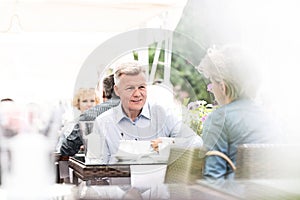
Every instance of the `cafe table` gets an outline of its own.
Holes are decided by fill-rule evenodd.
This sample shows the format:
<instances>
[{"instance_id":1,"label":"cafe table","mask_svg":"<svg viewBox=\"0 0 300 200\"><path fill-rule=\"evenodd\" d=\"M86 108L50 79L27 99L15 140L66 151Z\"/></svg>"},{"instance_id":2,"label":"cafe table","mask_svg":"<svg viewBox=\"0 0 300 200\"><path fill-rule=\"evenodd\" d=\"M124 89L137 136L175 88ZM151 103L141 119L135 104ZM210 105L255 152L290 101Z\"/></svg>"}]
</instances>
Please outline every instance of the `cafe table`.
<instances>
[{"instance_id":1,"label":"cafe table","mask_svg":"<svg viewBox=\"0 0 300 200\"><path fill-rule=\"evenodd\" d=\"M48 198L28 198L31 197L37 197L28 194L18 199L42 199L63 200L112 199L146 199L150 200L155 199L180 200L182 199L189 200L193 200L197 199L202 200L237 200L241 199L252 200L260 199L285 200L293 200L300 199L300 180L237 180L228 182L223 188L218 187L208 184L201 180L200 180L193 184L161 184L153 185L147 188L132 187L131 185L85 185L82 181L79 185L63 184L56 184L48 188L46 193ZM5 200L12 199L7 196L6 188L0 187L0 199Z\"/></svg>"},{"instance_id":2,"label":"cafe table","mask_svg":"<svg viewBox=\"0 0 300 200\"><path fill-rule=\"evenodd\" d=\"M179 200L179 199L192 200L198 199L203 200L232 200L247 199L254 200L258 199L287 200L291 200L300 199L300 192L299 190L300 180L238 180L225 182L225 186L221 187L209 184L202 180L198 180L195 184L160 184L152 185L147 188L132 187L131 185L83 185L82 183L73 190L74 197L77 199L122 199L156 199Z\"/></svg>"},{"instance_id":3,"label":"cafe table","mask_svg":"<svg viewBox=\"0 0 300 200\"><path fill-rule=\"evenodd\" d=\"M147 168L147 166L167 166L166 162L156 161L150 162L146 160L137 162L133 161L120 162L108 165L94 164L85 163L83 159L70 157L69 162L69 166L73 171L73 177L77 192L76 196L80 199L167 199L207 199L211 200L234 199L300 199L300 180L257 179L241 179L229 181L225 181L222 186L208 183L201 179L192 184L168 183L167 185L164 181L164 173L151 174L146 177L150 180L143 180L139 182L132 178L137 175L131 170L136 166L143 168ZM122 182L118 184L112 184L109 178L127 178L128 182ZM162 178L158 181L155 181L155 176L159 176ZM143 182L153 184L144 185Z\"/></svg>"},{"instance_id":4,"label":"cafe table","mask_svg":"<svg viewBox=\"0 0 300 200\"><path fill-rule=\"evenodd\" d=\"M148 176L151 176L151 180L155 178L155 176L162 180L158 182L163 182L165 172L167 164L167 160L145 159L133 160L129 160L116 162L112 164L100 164L92 162L86 162L82 155L78 156L70 157L68 162L72 177L72 183L78 185L82 181L86 182L86 184L91 185L126 184L131 184L132 180L139 181L136 179L141 173L138 172L144 170L149 172Z\"/></svg>"}]
</instances>

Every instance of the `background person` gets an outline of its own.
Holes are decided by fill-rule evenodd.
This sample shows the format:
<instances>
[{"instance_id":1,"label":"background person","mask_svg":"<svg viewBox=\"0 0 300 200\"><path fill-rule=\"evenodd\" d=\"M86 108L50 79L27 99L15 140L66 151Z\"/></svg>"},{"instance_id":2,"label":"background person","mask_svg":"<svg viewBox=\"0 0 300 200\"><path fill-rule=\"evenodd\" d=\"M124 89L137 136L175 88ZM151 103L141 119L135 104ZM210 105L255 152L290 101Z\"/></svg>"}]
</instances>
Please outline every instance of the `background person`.
<instances>
[{"instance_id":1,"label":"background person","mask_svg":"<svg viewBox=\"0 0 300 200\"><path fill-rule=\"evenodd\" d=\"M103 98L104 102L93 107L80 115L79 120L80 121L94 121L96 118L98 116L104 112L108 110L113 107L117 106L120 102L120 101L119 97L115 94L114 89L114 74L111 74L109 75L103 79Z\"/></svg>"},{"instance_id":2,"label":"background person","mask_svg":"<svg viewBox=\"0 0 300 200\"><path fill-rule=\"evenodd\" d=\"M203 139L204 147L208 150L215 150L220 151L225 154L236 164L236 157L238 145L249 143L276 143L282 140L280 132L262 106L255 101L256 96L261 80L257 64L251 56L246 51L239 47L234 45L230 46L225 46L219 49L214 48L209 50L197 69L206 76L211 81L211 91L220 107L210 114L204 123L203 132ZM223 180L235 178L232 170L222 158L215 156L210 156L206 158L204 170L204 178L212 182L222 182Z\"/></svg>"},{"instance_id":3,"label":"background person","mask_svg":"<svg viewBox=\"0 0 300 200\"><path fill-rule=\"evenodd\" d=\"M100 99L99 98L96 94L95 88L81 88L80 87L74 96L73 100L72 105L80 111L80 114L94 106L100 103Z\"/></svg>"},{"instance_id":4,"label":"background person","mask_svg":"<svg viewBox=\"0 0 300 200\"><path fill-rule=\"evenodd\" d=\"M75 94L73 98L72 104L75 109L79 112L74 114L72 121L67 120L63 120L63 126L60 132L61 132L58 142L56 146L56 151L60 151L59 150L65 138L69 136L71 132L76 125L76 121L79 115L83 112L99 103L99 98L96 94L96 92L94 88L80 88Z\"/></svg>"},{"instance_id":5,"label":"background person","mask_svg":"<svg viewBox=\"0 0 300 200\"><path fill-rule=\"evenodd\" d=\"M120 101L119 99L114 92L114 77L112 73L111 75L109 75L103 79L103 89L106 101L99 104L89 109L82 113L79 117L79 121L94 121L96 117L113 107L117 106L118 105ZM59 148L59 152L63 155L73 156L74 155L79 151L81 146L83 145L83 141L81 140L80 133L79 122L77 122L75 126L70 130L70 134L64 139L63 138L62 143Z\"/></svg>"},{"instance_id":6,"label":"background person","mask_svg":"<svg viewBox=\"0 0 300 200\"><path fill-rule=\"evenodd\" d=\"M3 100L2 98L0 102L11 102L15 101L11 98L3 98Z\"/></svg>"}]
</instances>

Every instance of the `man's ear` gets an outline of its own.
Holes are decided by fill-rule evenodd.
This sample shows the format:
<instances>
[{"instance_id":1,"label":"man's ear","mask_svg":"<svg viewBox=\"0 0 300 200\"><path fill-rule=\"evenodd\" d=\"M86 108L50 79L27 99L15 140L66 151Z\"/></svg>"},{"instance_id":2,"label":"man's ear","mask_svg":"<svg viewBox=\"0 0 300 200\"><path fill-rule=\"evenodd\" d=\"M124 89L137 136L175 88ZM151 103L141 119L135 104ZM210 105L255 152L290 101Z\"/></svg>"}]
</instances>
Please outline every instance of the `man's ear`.
<instances>
[{"instance_id":1,"label":"man's ear","mask_svg":"<svg viewBox=\"0 0 300 200\"><path fill-rule=\"evenodd\" d=\"M118 88L115 84L114 87L114 91L117 96L121 96L119 94Z\"/></svg>"}]
</instances>

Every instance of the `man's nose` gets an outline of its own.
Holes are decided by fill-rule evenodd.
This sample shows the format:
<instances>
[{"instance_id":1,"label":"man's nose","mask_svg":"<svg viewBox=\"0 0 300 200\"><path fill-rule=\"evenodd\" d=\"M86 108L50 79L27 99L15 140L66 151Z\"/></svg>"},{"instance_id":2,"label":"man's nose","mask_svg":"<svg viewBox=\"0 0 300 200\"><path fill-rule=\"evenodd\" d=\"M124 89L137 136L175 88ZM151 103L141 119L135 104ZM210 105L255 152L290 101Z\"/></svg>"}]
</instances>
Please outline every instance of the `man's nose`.
<instances>
[{"instance_id":1,"label":"man's nose","mask_svg":"<svg viewBox=\"0 0 300 200\"><path fill-rule=\"evenodd\" d=\"M133 93L134 96L140 96L141 94L141 90L140 92L139 88L136 88Z\"/></svg>"}]
</instances>

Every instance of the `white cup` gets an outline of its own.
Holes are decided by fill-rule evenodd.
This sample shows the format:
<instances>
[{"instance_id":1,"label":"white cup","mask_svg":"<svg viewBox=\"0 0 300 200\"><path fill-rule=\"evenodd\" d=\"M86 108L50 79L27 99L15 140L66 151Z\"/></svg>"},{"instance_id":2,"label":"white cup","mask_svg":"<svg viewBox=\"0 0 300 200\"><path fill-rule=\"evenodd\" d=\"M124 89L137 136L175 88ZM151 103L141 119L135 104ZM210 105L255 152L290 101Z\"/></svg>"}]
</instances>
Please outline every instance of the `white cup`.
<instances>
[{"instance_id":1,"label":"white cup","mask_svg":"<svg viewBox=\"0 0 300 200\"><path fill-rule=\"evenodd\" d=\"M158 143L159 155L164 158L167 159L169 156L170 152L170 148L171 144L175 143L174 142L174 138L168 137L160 137L159 140L160 138L162 142L160 143Z\"/></svg>"}]
</instances>

